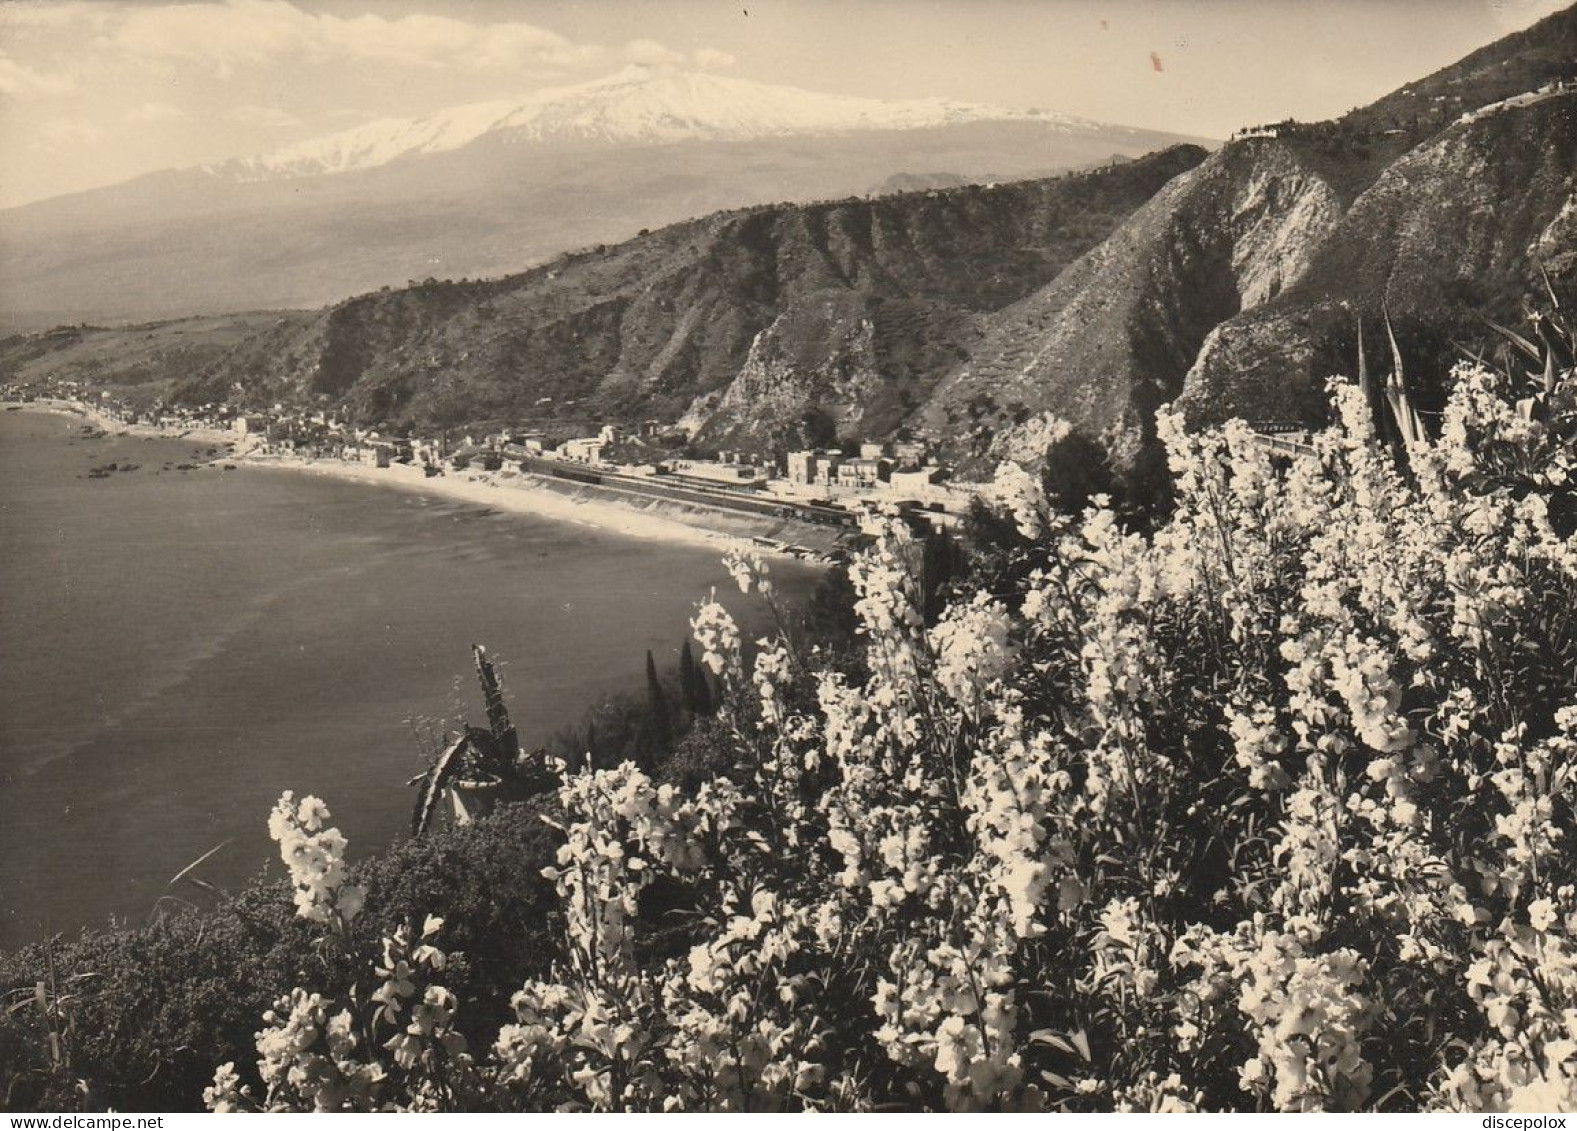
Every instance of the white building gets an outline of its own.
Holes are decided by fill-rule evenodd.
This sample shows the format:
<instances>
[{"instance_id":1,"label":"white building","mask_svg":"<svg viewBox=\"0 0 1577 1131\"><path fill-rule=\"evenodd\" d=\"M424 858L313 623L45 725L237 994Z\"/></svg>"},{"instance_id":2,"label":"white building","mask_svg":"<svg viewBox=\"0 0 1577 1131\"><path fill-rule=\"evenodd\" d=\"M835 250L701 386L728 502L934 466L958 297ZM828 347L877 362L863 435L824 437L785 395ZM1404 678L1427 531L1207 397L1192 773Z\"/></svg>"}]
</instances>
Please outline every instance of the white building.
<instances>
[{"instance_id":1,"label":"white building","mask_svg":"<svg viewBox=\"0 0 1577 1131\"><path fill-rule=\"evenodd\" d=\"M836 469L836 480L839 486L872 488L887 478L891 473L890 463L886 459L861 457L843 461Z\"/></svg>"},{"instance_id":2,"label":"white building","mask_svg":"<svg viewBox=\"0 0 1577 1131\"><path fill-rule=\"evenodd\" d=\"M942 469L934 466L914 468L909 470L893 470L888 481L888 488L892 493L920 498L928 495L937 484Z\"/></svg>"},{"instance_id":3,"label":"white building","mask_svg":"<svg viewBox=\"0 0 1577 1131\"><path fill-rule=\"evenodd\" d=\"M607 442L600 436L565 440L558 448L558 454L561 458L582 463L601 463L602 454Z\"/></svg>"},{"instance_id":4,"label":"white building","mask_svg":"<svg viewBox=\"0 0 1577 1131\"><path fill-rule=\"evenodd\" d=\"M804 485L828 486L839 483L839 469L845 458L842 452L831 450L805 450L789 453L787 460L788 479L793 483Z\"/></svg>"}]
</instances>

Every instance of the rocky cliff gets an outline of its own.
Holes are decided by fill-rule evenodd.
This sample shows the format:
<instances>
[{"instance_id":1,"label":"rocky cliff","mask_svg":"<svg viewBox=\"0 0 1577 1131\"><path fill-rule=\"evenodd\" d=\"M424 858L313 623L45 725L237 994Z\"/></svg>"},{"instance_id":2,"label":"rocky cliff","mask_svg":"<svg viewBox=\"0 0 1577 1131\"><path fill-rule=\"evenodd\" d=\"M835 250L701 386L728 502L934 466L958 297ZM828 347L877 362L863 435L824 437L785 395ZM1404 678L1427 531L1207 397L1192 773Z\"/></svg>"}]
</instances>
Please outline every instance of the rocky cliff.
<instances>
[{"instance_id":1,"label":"rocky cliff","mask_svg":"<svg viewBox=\"0 0 1577 1131\"><path fill-rule=\"evenodd\" d=\"M1340 201L1324 179L1301 162L1295 150L1272 141L1233 144L1168 185L1100 246L1075 263L1053 283L997 315L972 357L944 379L922 416L926 431L947 443L957 457L973 461L1016 441L1017 432L1048 412L1064 419L1105 447L1120 466L1132 465L1146 448L1155 408L1175 396L1205 337L1224 320L1275 297L1306 270L1314 249L1341 217Z\"/></svg>"},{"instance_id":2,"label":"rocky cliff","mask_svg":"<svg viewBox=\"0 0 1577 1131\"><path fill-rule=\"evenodd\" d=\"M242 343L204 372L180 382L172 393L188 403L243 398L251 403L335 404L362 423L457 425L548 418L688 419L710 440L766 446L794 437L813 406L847 436L887 432L922 404L941 375L970 353L983 318L1047 284L1111 232L1168 181L1205 158L1203 149L1180 147L1120 166L1055 179L725 213L663 229L618 246L560 258L539 269L498 281L433 283L361 296Z\"/></svg>"},{"instance_id":3,"label":"rocky cliff","mask_svg":"<svg viewBox=\"0 0 1577 1131\"><path fill-rule=\"evenodd\" d=\"M1543 293L1547 279L1560 295L1574 293L1572 201L1577 197L1577 91L1492 110L1448 127L1392 164L1314 245L1308 267L1282 295L1230 319L1214 330L1183 380L1179 402L1193 422L1214 422L1234 414L1267 421L1319 417L1325 377L1356 370L1357 325L1361 319L1375 330L1366 343L1376 364L1387 364L1381 322L1389 315L1420 377L1437 376L1448 368L1454 342L1482 337L1483 317L1516 322L1525 298ZM1423 387L1426 398L1440 391Z\"/></svg>"},{"instance_id":4,"label":"rocky cliff","mask_svg":"<svg viewBox=\"0 0 1577 1131\"><path fill-rule=\"evenodd\" d=\"M1415 376L1442 375L1491 319L1517 321L1525 299L1552 291L1563 303L1577 304L1577 6L1334 122L1257 127L1213 153L1185 145L1122 164L1059 178L718 213L487 282L433 282L372 293L199 352L160 390L184 400L333 406L362 424L436 426L619 419L682 422L702 446L772 449L918 430L974 471L1008 453L1027 459L1068 422L1082 444L1102 447L1118 473L1141 474L1154 462L1154 409L1176 400L1195 422L1318 420L1327 376L1355 370L1359 322L1376 366L1389 354L1379 322L1388 315ZM72 372L59 349L32 337L0 344L0 378ZM93 381L120 380L103 337L95 337ZM1425 381L1418 391L1426 404L1441 391Z\"/></svg>"}]
</instances>

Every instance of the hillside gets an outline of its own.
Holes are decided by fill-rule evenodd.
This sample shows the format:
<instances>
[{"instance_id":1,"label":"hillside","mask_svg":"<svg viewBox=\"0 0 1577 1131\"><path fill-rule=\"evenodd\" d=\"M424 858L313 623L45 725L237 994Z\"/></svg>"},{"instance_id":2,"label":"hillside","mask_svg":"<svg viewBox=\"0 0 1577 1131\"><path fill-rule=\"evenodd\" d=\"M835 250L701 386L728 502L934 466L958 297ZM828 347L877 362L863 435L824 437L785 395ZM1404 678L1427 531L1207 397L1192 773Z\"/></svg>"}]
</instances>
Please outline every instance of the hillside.
<instances>
[{"instance_id":1,"label":"hillside","mask_svg":"<svg viewBox=\"0 0 1577 1131\"><path fill-rule=\"evenodd\" d=\"M0 211L0 254L9 284L0 300L0 329L27 330L63 323L161 319L234 310L320 306L372 289L426 279L496 277L525 269L563 252L635 238L641 231L740 206L862 195L903 169L945 169L967 178L1039 176L1149 152L1189 139L1057 116L930 100L886 103L701 76L624 74L595 84L544 92L516 103L463 106L425 119L383 121L256 158L153 174L122 184Z\"/></svg>"},{"instance_id":2,"label":"hillside","mask_svg":"<svg viewBox=\"0 0 1577 1131\"><path fill-rule=\"evenodd\" d=\"M1515 322L1524 297L1541 292L1540 265L1564 294L1571 295L1573 169L1577 169L1577 95L1569 93L1453 125L1393 162L1347 206L1352 179L1337 176L1297 138L1253 138L1232 142L1172 185L1054 283L994 318L978 350L942 383L922 417L927 430L967 462L987 462L1015 446L1018 424L1046 411L1069 420L1109 451L1120 468L1132 469L1147 451L1154 409L1177 398L1194 422L1322 419L1326 376L1354 372L1356 316L1377 326L1387 307L1418 370L1444 373L1457 353L1454 343L1482 338L1484 315ZM1368 339L1379 364L1384 341L1377 332Z\"/></svg>"},{"instance_id":3,"label":"hillside","mask_svg":"<svg viewBox=\"0 0 1577 1131\"><path fill-rule=\"evenodd\" d=\"M176 384L212 372L218 365L228 369L238 347L251 345L306 322L310 316L302 312L272 311L216 316L120 327L66 326L41 334L0 338L0 370L9 380L20 374L33 382L74 381L114 389L120 397L154 399L167 395Z\"/></svg>"},{"instance_id":4,"label":"hillside","mask_svg":"<svg viewBox=\"0 0 1577 1131\"><path fill-rule=\"evenodd\" d=\"M977 350L943 381L918 420L940 444L968 466L982 471L1003 454L1033 457L1040 413L1067 418L1128 474L1153 474L1152 420L1155 408L1176 399L1193 423L1216 423L1234 416L1263 421L1322 421L1326 377L1355 371L1357 318L1377 327L1387 309L1416 373L1445 374L1465 343L1483 340L1485 316L1516 323L1525 298L1543 293L1545 274L1565 303L1577 300L1577 90L1577 9L1573 7L1335 122L1261 128L1229 143L1170 186L1052 284L993 318ZM1372 364L1388 364L1388 347L1378 332L1366 340ZM1419 389L1427 405L1442 394L1438 386ZM1537 93L1564 78L1568 88Z\"/></svg>"},{"instance_id":5,"label":"hillside","mask_svg":"<svg viewBox=\"0 0 1577 1131\"><path fill-rule=\"evenodd\" d=\"M1273 144L1262 146L1233 145L1171 183L1109 238L1049 285L996 316L972 356L946 378L923 413L924 429L965 461L1016 448L1017 427L1047 412L1071 421L1126 466L1141 458L1155 408L1174 396L1204 337L1222 320L1271 297L1306 268L1310 250L1341 214L1339 200L1326 182L1303 165L1291 149Z\"/></svg>"},{"instance_id":6,"label":"hillside","mask_svg":"<svg viewBox=\"0 0 1577 1131\"><path fill-rule=\"evenodd\" d=\"M919 431L974 474L1003 457L1037 459L1047 413L1066 419L1128 476L1154 471L1153 410L1177 399L1192 420L1321 420L1325 378L1355 369L1356 328L1390 315L1414 376L1445 374L1461 345L1483 340L1483 316L1516 323L1525 300L1550 284L1565 302L1577 301L1577 90L1558 81L1577 66L1577 17L1573 8L1336 121L1256 129L1211 153L1188 146L1075 175L718 213L561 258L525 273L485 282L431 282L371 293L225 343L206 367L185 366L168 387L184 400L341 406L356 421L402 426L611 419L682 422L701 445L778 451L788 445ZM6 377L41 374L38 339L14 339L0 353ZM1378 331L1365 339L1375 366L1388 354ZM1025 123L974 123L949 129L1008 129ZM885 135L879 131L848 140L852 152ZM1412 113L1418 98L1451 112ZM1490 99L1459 112L1452 99ZM1426 407L1441 391L1420 387Z\"/></svg>"},{"instance_id":7,"label":"hillside","mask_svg":"<svg viewBox=\"0 0 1577 1131\"><path fill-rule=\"evenodd\" d=\"M922 401L941 374L967 352L981 317L1031 293L1100 241L1167 181L1205 157L1198 148L1180 148L1110 169L1049 180L721 214L657 231L614 248L567 256L522 275L485 283L434 283L366 295L241 341L204 373L181 384L176 394L189 402L228 399L239 380L251 402L340 403L357 421L438 425L545 417L695 418L708 434L769 444L797 428L811 405L834 415L849 436L887 430ZM761 364L794 368L797 390L741 407L736 379L752 357ZM0 357L8 375L17 372L22 339Z\"/></svg>"},{"instance_id":8,"label":"hillside","mask_svg":"<svg viewBox=\"0 0 1577 1131\"><path fill-rule=\"evenodd\" d=\"M1570 82L1577 74L1577 5L1552 15L1526 29L1504 37L1427 76L1342 117L1338 122L1347 129L1375 132L1398 128L1415 137L1445 126L1461 114L1564 79Z\"/></svg>"},{"instance_id":9,"label":"hillside","mask_svg":"<svg viewBox=\"0 0 1577 1131\"><path fill-rule=\"evenodd\" d=\"M1321 242L1306 273L1278 300L1226 321L1214 330L1184 379L1180 402L1193 422L1217 422L1228 412L1256 419L1319 419L1323 410L1322 380L1331 373L1354 372L1359 318L1373 328L1365 343L1373 365L1388 368L1388 348L1379 325L1388 313L1418 376L1441 375L1461 353L1454 343L1482 338L1484 316L1511 323L1520 321L1524 298L1543 293L1545 276L1567 304L1577 297L1577 92L1528 105L1508 107L1467 123L1452 125L1393 165L1363 193ZM1428 402L1439 399L1444 390L1426 385L1418 390Z\"/></svg>"}]
</instances>

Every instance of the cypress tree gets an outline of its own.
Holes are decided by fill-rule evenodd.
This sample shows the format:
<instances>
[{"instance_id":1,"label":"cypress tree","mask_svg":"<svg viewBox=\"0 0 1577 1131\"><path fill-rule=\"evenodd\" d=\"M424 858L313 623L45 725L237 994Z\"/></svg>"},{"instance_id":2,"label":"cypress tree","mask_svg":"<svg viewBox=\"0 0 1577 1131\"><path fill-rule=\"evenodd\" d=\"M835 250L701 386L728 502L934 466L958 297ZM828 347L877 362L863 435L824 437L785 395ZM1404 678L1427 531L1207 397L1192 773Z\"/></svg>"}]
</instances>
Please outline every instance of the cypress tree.
<instances>
[{"instance_id":1,"label":"cypress tree","mask_svg":"<svg viewBox=\"0 0 1577 1131\"><path fill-rule=\"evenodd\" d=\"M646 650L646 670L648 705L648 724L651 744L654 751L666 751L672 744L673 728L666 694L659 680L652 651Z\"/></svg>"},{"instance_id":2,"label":"cypress tree","mask_svg":"<svg viewBox=\"0 0 1577 1131\"><path fill-rule=\"evenodd\" d=\"M944 529L931 532L924 541L921 563L922 614L926 625L934 625L946 607L948 586L967 570L967 562L959 545L949 532Z\"/></svg>"},{"instance_id":3,"label":"cypress tree","mask_svg":"<svg viewBox=\"0 0 1577 1131\"><path fill-rule=\"evenodd\" d=\"M711 695L705 674L695 662L691 648L691 642L687 637L681 650L679 676L684 705L688 712L695 717L710 715L712 711Z\"/></svg>"}]
</instances>

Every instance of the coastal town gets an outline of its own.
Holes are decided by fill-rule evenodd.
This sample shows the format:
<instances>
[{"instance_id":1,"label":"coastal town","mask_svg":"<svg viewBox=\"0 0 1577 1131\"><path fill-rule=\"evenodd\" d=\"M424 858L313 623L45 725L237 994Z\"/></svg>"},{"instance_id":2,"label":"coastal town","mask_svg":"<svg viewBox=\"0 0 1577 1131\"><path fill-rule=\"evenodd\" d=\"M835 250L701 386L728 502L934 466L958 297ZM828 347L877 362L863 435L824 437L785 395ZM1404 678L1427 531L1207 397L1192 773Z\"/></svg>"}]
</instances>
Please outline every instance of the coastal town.
<instances>
[{"instance_id":1,"label":"coastal town","mask_svg":"<svg viewBox=\"0 0 1577 1131\"><path fill-rule=\"evenodd\" d=\"M918 532L953 529L962 523L985 485L956 481L923 440L906 438L788 451L776 460L734 449L700 454L689 449L685 436L654 420L632 427L602 422L578 431L561 422L488 431L393 435L348 423L327 412L301 412L278 403L265 412L220 404L139 408L76 382L62 380L42 389L0 384L0 399L14 405L43 401L78 413L102 427L144 430L173 437L199 435L234 445L226 458L256 461L337 462L375 469L419 470L425 478L464 476L503 486L511 480L592 489L609 501L648 505L654 500L757 517L781 520L803 534L813 527L819 535L791 540L759 534L751 539L763 548L811 559L841 558L842 535L855 535L896 514Z\"/></svg>"}]
</instances>

